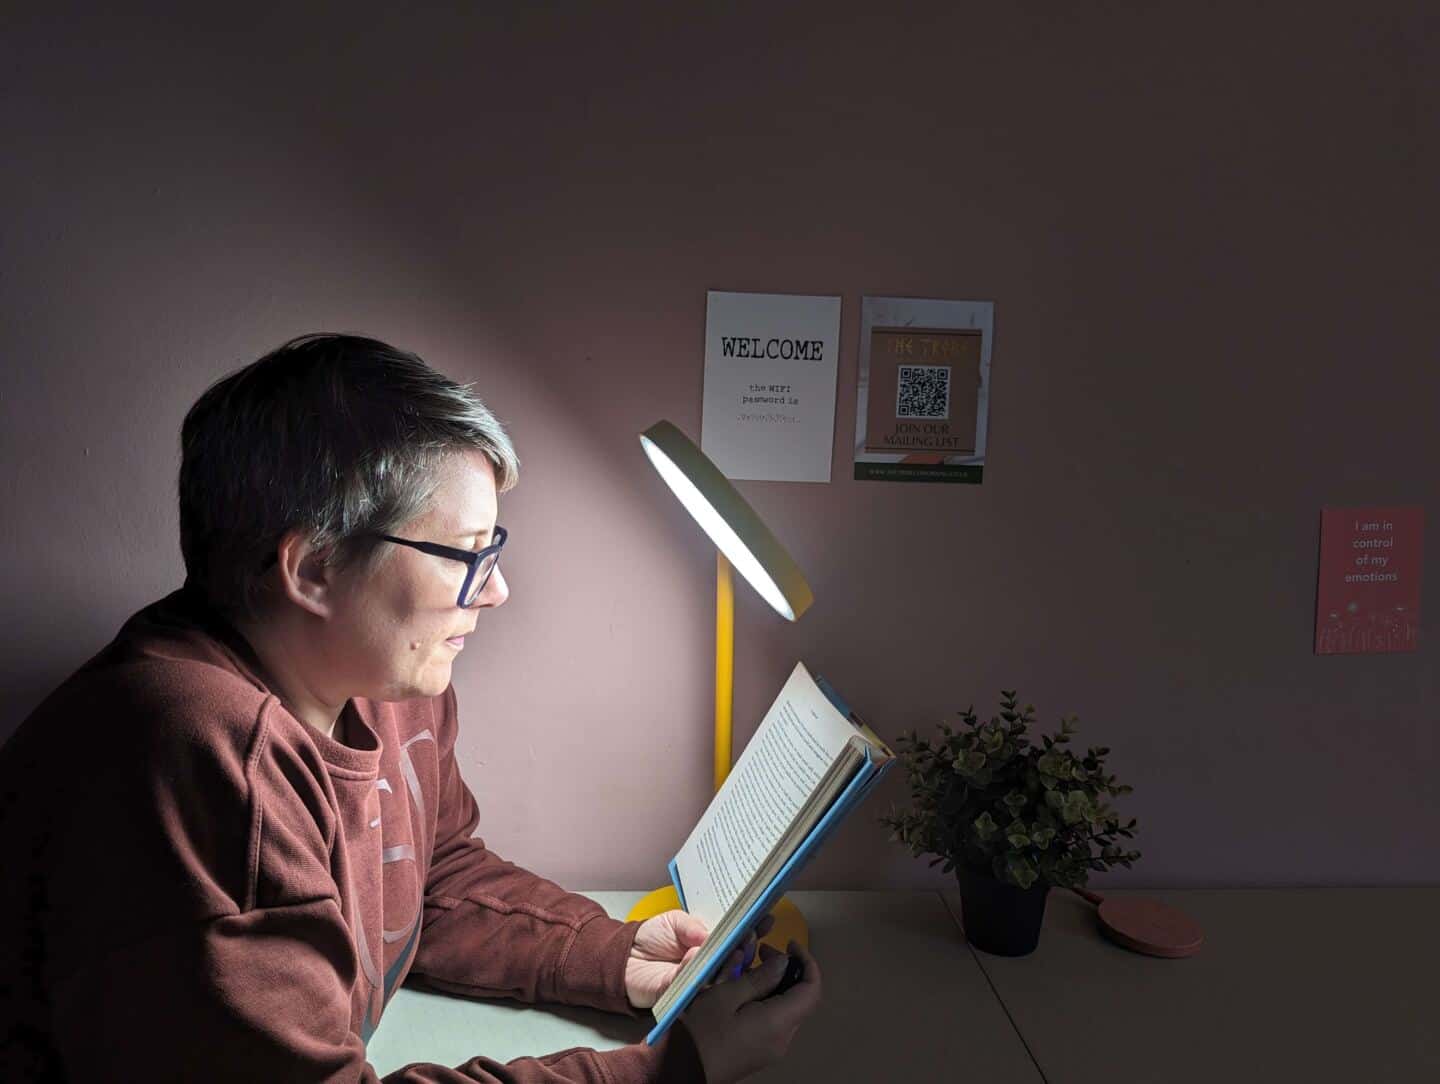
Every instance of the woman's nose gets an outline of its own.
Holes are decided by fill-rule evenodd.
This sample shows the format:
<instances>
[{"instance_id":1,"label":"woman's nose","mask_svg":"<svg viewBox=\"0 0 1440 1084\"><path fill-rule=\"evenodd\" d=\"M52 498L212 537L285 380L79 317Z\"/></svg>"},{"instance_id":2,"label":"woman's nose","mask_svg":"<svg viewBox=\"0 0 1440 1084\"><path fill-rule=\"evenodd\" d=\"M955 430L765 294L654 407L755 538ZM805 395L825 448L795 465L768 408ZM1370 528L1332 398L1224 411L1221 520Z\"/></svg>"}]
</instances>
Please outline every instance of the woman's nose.
<instances>
[{"instance_id":1,"label":"woman's nose","mask_svg":"<svg viewBox=\"0 0 1440 1084\"><path fill-rule=\"evenodd\" d=\"M509 588L501 568L497 565L494 569L480 596L478 607L497 607L503 604L509 597Z\"/></svg>"}]
</instances>

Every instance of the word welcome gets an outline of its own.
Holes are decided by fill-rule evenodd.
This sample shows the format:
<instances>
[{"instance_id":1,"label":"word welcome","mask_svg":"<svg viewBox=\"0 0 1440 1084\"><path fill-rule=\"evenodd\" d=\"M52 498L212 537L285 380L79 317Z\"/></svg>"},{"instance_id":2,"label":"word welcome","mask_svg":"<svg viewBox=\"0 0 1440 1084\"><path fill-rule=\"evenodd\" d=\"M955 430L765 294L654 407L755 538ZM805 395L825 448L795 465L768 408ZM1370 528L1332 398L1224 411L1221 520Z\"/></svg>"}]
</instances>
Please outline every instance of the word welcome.
<instances>
[{"instance_id":1,"label":"word welcome","mask_svg":"<svg viewBox=\"0 0 1440 1084\"><path fill-rule=\"evenodd\" d=\"M783 359L788 360L823 360L823 341L774 338L763 341L757 337L722 336L722 357Z\"/></svg>"}]
</instances>

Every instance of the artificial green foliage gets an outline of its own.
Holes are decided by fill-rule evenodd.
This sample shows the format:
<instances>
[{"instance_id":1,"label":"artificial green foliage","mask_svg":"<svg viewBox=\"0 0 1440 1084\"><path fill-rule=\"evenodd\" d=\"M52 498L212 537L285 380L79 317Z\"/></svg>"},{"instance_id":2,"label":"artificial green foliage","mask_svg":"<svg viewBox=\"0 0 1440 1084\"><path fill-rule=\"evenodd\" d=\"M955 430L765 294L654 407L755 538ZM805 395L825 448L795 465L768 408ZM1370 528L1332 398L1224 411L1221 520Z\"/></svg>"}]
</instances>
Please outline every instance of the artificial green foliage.
<instances>
[{"instance_id":1,"label":"artificial green foliage","mask_svg":"<svg viewBox=\"0 0 1440 1084\"><path fill-rule=\"evenodd\" d=\"M912 795L912 809L879 817L892 831L891 839L908 845L914 855L935 854L931 867L943 861L945 873L959 865L1024 889L1039 881L1058 888L1085 885L1090 871L1104 871L1114 864L1129 868L1141 855L1118 844L1119 839L1134 839L1135 818L1123 823L1105 800L1133 791L1104 771L1108 747L1090 747L1082 757L1069 748L1075 729L1075 717L1062 717L1060 730L1033 745L1028 732L1034 720L1034 706L1019 709L1015 691L1002 691L1000 716L982 723L971 709L960 714L959 728L940 722L941 737L933 742L912 730L897 737L895 748L906 768Z\"/></svg>"}]
</instances>

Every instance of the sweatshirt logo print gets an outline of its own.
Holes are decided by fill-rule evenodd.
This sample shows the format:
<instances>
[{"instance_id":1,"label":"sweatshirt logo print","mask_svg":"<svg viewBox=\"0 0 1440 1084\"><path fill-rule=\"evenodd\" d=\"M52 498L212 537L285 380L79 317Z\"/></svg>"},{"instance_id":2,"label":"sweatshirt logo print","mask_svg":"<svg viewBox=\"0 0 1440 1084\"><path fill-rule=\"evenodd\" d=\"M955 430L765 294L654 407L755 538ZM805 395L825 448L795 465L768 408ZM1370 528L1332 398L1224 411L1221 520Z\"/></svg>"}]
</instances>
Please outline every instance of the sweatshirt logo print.
<instances>
[{"instance_id":1,"label":"sweatshirt logo print","mask_svg":"<svg viewBox=\"0 0 1440 1084\"><path fill-rule=\"evenodd\" d=\"M382 942L387 945L403 940L407 942L382 977L371 953L365 932L354 910L355 895L351 895L351 930L363 973L371 989L362 1028L362 1041L367 1042L378 1025L381 1011L392 995L414 953L418 940L423 899L423 886L417 876L415 898L410 918L399 927L382 929ZM401 780L417 815L416 824L424 824L426 820L425 798L409 750L411 745L423 741L435 741L433 733L427 728L410 737L399 749ZM399 861L416 862L414 844L406 843L384 848L381 853L382 866ZM377 791L394 792L387 778L379 778L376 783ZM369 827L380 827L378 817Z\"/></svg>"}]
</instances>

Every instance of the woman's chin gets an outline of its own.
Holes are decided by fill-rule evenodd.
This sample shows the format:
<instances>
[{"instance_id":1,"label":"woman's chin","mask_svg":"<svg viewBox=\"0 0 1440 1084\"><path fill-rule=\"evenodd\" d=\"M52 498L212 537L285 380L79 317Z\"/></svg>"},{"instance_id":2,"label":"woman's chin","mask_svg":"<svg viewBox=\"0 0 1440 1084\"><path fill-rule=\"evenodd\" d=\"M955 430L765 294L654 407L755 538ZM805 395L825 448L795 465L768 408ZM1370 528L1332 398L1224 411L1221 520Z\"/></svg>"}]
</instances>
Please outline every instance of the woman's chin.
<instances>
[{"instance_id":1,"label":"woman's chin","mask_svg":"<svg viewBox=\"0 0 1440 1084\"><path fill-rule=\"evenodd\" d=\"M452 660L448 659L438 663L427 670L417 690L413 695L421 697L433 697L442 694L451 683L452 669Z\"/></svg>"},{"instance_id":2,"label":"woman's chin","mask_svg":"<svg viewBox=\"0 0 1440 1084\"><path fill-rule=\"evenodd\" d=\"M420 674L390 683L387 687L384 695L378 698L390 702L395 702L421 698L430 698L443 694L451 681L451 667L449 661L429 666Z\"/></svg>"}]
</instances>

